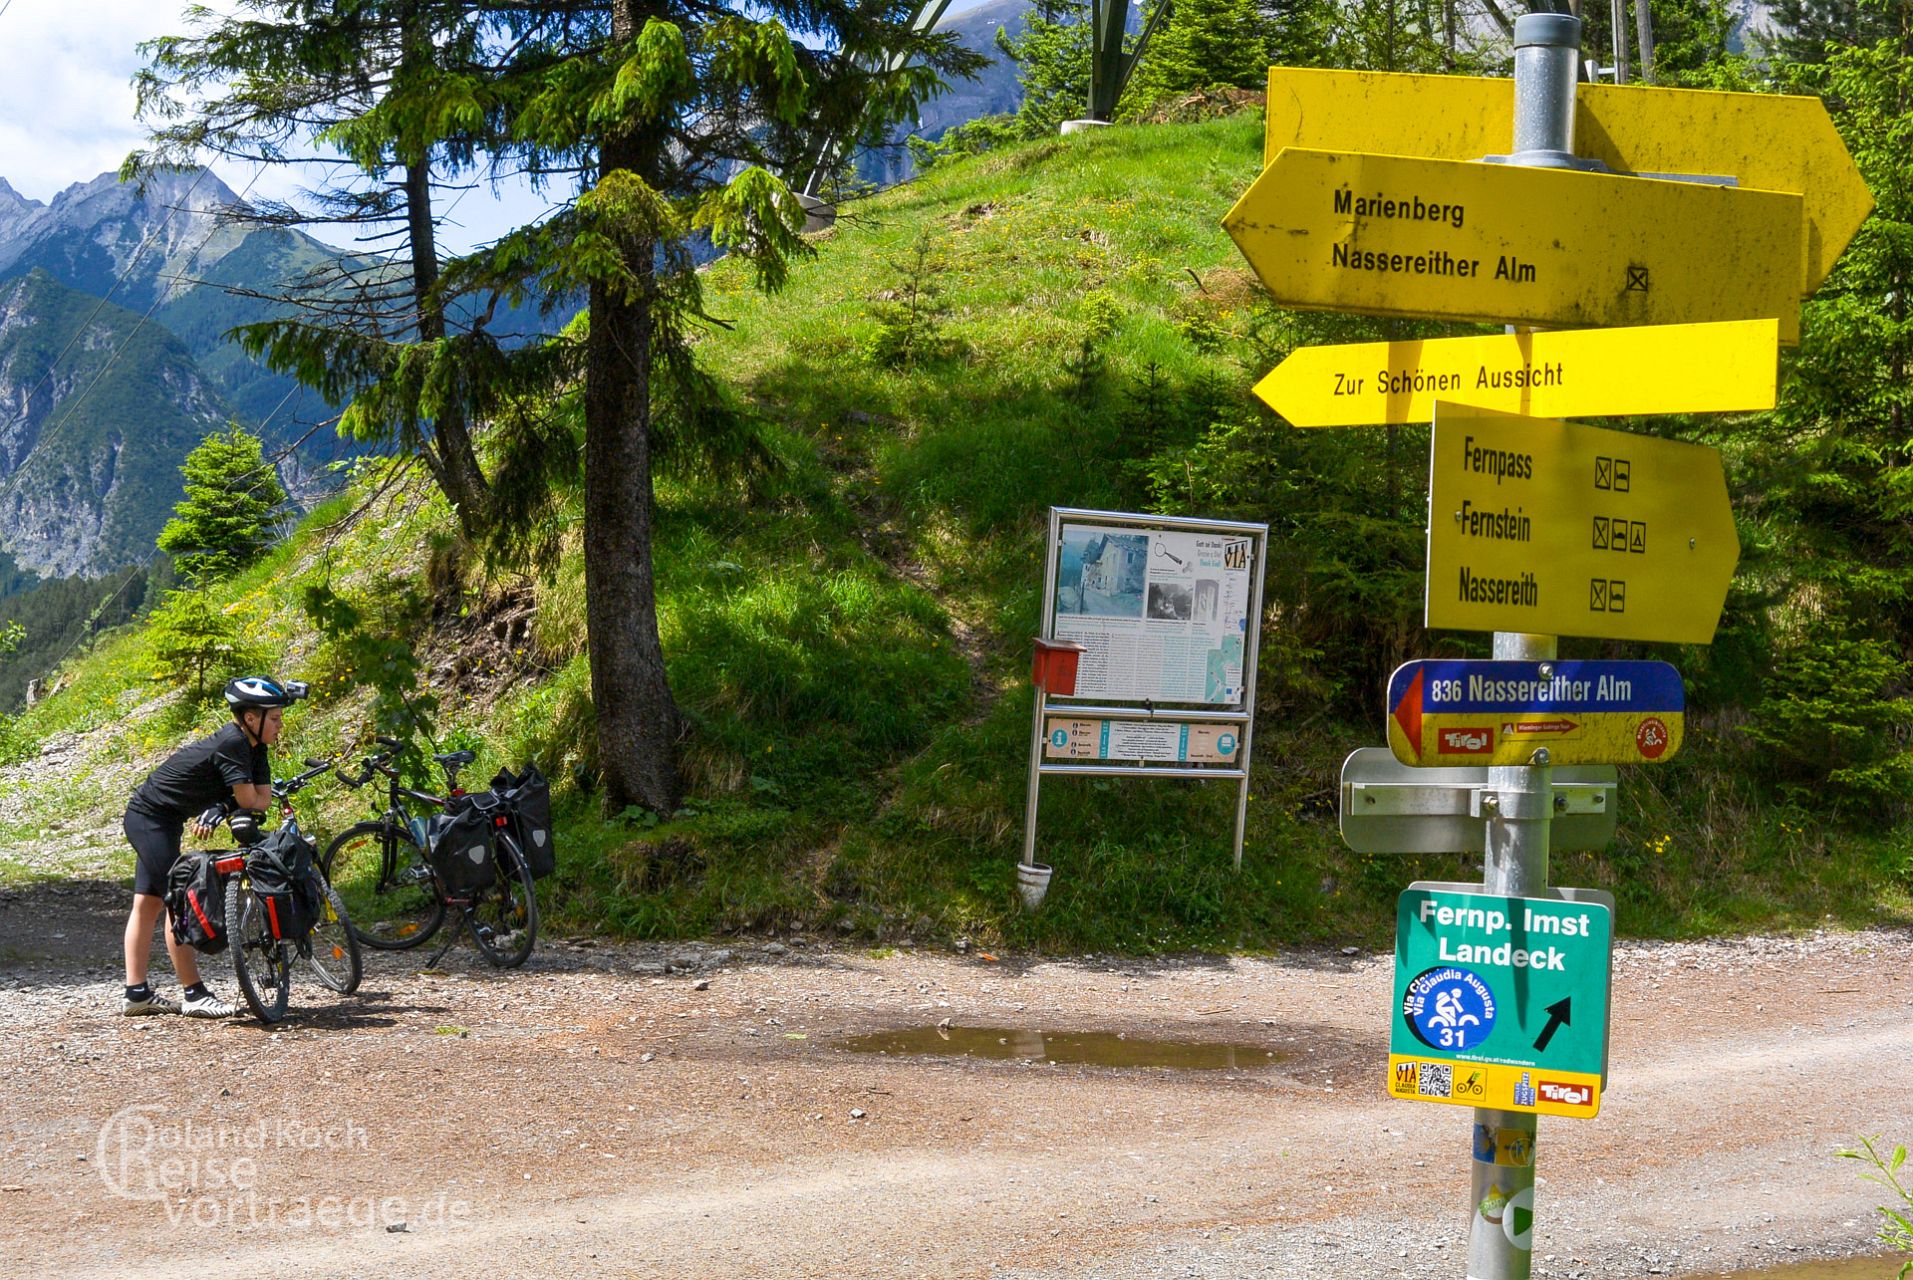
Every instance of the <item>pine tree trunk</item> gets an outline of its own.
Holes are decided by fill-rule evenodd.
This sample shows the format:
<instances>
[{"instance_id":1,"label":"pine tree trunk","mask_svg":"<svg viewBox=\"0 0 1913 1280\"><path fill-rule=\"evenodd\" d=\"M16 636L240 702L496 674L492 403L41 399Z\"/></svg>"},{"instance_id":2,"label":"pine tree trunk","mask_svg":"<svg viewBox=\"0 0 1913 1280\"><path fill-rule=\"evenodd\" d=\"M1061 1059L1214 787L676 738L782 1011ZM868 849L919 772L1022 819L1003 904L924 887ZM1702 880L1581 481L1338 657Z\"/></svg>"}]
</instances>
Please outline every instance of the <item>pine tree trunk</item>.
<instances>
[{"instance_id":1,"label":"pine tree trunk","mask_svg":"<svg viewBox=\"0 0 1913 1280\"><path fill-rule=\"evenodd\" d=\"M587 631L600 763L609 811L636 803L664 816L676 810L682 791L675 761L680 717L669 686L657 624L652 546L653 498L650 445L650 385L653 363L656 244L649 235L633 235L623 247L625 261L641 283L630 297L598 285L591 289L585 401L585 510L584 545ZM654 175L654 147L632 128L608 134L601 148L600 175L623 169L649 181ZM639 29L635 4L620 0L613 6L613 38L629 40Z\"/></svg>"}]
</instances>

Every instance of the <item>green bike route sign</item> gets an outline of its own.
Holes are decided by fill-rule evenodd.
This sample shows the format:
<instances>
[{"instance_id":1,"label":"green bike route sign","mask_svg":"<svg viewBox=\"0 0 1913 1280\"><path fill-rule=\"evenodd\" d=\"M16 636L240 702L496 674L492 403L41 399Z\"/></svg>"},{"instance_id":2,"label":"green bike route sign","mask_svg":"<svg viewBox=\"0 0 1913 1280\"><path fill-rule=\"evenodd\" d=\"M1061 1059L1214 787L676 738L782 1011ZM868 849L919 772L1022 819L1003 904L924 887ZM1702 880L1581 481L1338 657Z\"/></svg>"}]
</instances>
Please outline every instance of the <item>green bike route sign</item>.
<instances>
[{"instance_id":1,"label":"green bike route sign","mask_svg":"<svg viewBox=\"0 0 1913 1280\"><path fill-rule=\"evenodd\" d=\"M1592 890L1553 889L1551 897L1525 898L1485 895L1479 885L1416 883L1399 898L1390 1052L1390 1093L1404 1099L1589 1118L1597 1114L1606 1073L1613 904L1611 896Z\"/></svg>"}]
</instances>

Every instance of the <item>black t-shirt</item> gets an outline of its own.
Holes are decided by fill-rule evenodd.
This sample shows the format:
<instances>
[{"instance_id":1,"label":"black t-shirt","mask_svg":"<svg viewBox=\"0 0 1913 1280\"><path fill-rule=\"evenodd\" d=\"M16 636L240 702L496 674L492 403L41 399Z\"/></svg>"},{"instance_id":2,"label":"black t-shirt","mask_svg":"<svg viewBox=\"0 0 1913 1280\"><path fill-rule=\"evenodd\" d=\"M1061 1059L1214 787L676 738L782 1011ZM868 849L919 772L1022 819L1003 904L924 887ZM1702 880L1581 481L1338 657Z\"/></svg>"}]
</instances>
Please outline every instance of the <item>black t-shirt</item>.
<instances>
[{"instance_id":1,"label":"black t-shirt","mask_svg":"<svg viewBox=\"0 0 1913 1280\"><path fill-rule=\"evenodd\" d=\"M229 723L211 736L184 747L161 764L135 792L131 803L150 815L164 820L185 822L215 803L232 800L235 784L267 785L271 782L266 745L249 743L238 723Z\"/></svg>"}]
</instances>

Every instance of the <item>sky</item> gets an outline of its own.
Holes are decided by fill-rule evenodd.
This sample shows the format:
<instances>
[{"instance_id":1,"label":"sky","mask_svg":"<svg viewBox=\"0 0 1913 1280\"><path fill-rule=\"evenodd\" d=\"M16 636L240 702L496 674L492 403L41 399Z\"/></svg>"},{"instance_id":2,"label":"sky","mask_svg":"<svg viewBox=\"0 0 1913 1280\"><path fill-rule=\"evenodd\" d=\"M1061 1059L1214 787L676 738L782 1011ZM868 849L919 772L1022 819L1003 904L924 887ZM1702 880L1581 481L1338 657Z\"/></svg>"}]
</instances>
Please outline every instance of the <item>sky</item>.
<instances>
[{"instance_id":1,"label":"sky","mask_svg":"<svg viewBox=\"0 0 1913 1280\"><path fill-rule=\"evenodd\" d=\"M186 33L181 0L0 0L0 176L24 197L48 203L59 191L116 169L144 140L144 129L136 118L131 79L142 63L137 44L160 35ZM439 238L444 250L459 253L539 216L548 205L518 183L495 194L483 186L459 197ZM219 161L213 169L233 191L255 198L293 199L298 181L288 173ZM982 0L954 0L951 15L973 7ZM337 236L318 230L320 240Z\"/></svg>"},{"instance_id":2,"label":"sky","mask_svg":"<svg viewBox=\"0 0 1913 1280\"><path fill-rule=\"evenodd\" d=\"M145 139L145 130L136 117L132 77L142 64L137 45L158 35L186 33L181 0L0 0L0 174L20 195L46 203L67 187L116 169ZM496 196L483 186L457 198L440 243L448 252L464 251L540 215L547 203L516 184ZM219 161L213 170L233 191L252 197L293 198L299 181L290 172ZM353 247L320 228L318 238Z\"/></svg>"}]
</instances>

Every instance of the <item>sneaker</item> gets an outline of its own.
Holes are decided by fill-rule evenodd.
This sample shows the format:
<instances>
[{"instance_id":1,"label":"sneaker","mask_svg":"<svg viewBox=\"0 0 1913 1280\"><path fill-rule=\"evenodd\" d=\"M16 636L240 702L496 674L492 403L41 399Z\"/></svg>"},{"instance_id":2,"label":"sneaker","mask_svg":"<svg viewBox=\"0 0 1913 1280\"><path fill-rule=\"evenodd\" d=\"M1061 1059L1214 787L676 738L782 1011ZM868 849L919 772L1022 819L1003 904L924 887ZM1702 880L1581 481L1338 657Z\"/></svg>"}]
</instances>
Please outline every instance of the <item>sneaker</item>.
<instances>
[{"instance_id":1,"label":"sneaker","mask_svg":"<svg viewBox=\"0 0 1913 1280\"><path fill-rule=\"evenodd\" d=\"M158 994L149 992L143 999L122 998L122 1015L129 1016L174 1013L179 1012L179 1006L169 999Z\"/></svg>"},{"instance_id":2,"label":"sneaker","mask_svg":"<svg viewBox=\"0 0 1913 1280\"><path fill-rule=\"evenodd\" d=\"M236 1006L222 1000L209 992L197 997L185 996L180 1010L187 1017L215 1019L232 1017L237 1011Z\"/></svg>"}]
</instances>

